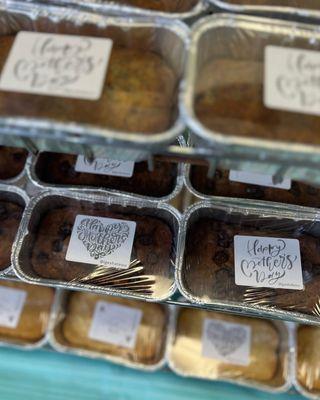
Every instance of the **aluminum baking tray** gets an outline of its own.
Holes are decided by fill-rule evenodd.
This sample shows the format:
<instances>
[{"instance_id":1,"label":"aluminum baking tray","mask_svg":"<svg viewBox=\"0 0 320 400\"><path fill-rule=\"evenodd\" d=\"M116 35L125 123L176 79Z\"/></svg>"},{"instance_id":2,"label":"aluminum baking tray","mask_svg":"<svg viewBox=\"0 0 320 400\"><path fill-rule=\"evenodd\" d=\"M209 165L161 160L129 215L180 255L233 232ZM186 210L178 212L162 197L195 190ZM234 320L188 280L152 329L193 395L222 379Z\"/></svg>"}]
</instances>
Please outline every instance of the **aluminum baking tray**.
<instances>
[{"instance_id":1,"label":"aluminum baking tray","mask_svg":"<svg viewBox=\"0 0 320 400\"><path fill-rule=\"evenodd\" d=\"M279 0L278 2L265 0L265 5L259 5L259 0L257 5L250 5L250 1L242 2L245 4L236 4L236 1L208 0L208 3L222 10L229 12L234 12L246 14L255 14L273 16L279 17L280 16L287 18L320 19L320 8L317 0L309 0L307 6L304 0L283 1Z\"/></svg>"},{"instance_id":2,"label":"aluminum baking tray","mask_svg":"<svg viewBox=\"0 0 320 400\"><path fill-rule=\"evenodd\" d=\"M201 16L208 8L207 3L203 0L185 0L175 1L178 5L172 5L173 1L171 0L163 0L162 4L168 11L160 11L144 9L140 7L120 4L116 1L111 1L91 0L87 1L79 0L51 0L47 1L41 0L26 0L32 3L57 5L55 6L72 7L106 15L126 15L153 18L165 18L171 20L175 20L179 19L188 22Z\"/></svg>"},{"instance_id":3,"label":"aluminum baking tray","mask_svg":"<svg viewBox=\"0 0 320 400\"><path fill-rule=\"evenodd\" d=\"M144 200L168 202L177 197L180 193L183 187L183 184L185 172L185 165L181 163L177 165L177 172L176 181L172 191L168 195L160 197L155 197L122 191L116 189L98 188L81 185L62 185L46 183L41 180L37 174L36 169L39 156L33 156L33 157L30 163L28 163L27 170L27 174L32 185L28 188L33 193L46 190L79 191L85 190L85 192L99 195L129 197ZM178 139L181 146L185 146L186 144L184 139L181 135Z\"/></svg>"},{"instance_id":4,"label":"aluminum baking tray","mask_svg":"<svg viewBox=\"0 0 320 400\"><path fill-rule=\"evenodd\" d=\"M176 73L177 97L181 88L189 37L189 30L186 25L178 21L147 20L131 17L123 18L109 17L73 10L69 10L59 7L22 3L11 1L0 9L0 17L2 21L1 30L2 35L10 34L23 30L42 31L69 34L86 34L111 38L114 42L130 48L148 49L161 55ZM175 119L171 127L164 132L153 134L132 133L117 131L99 126L69 122L64 123L43 118L7 117L3 115L0 119L0 134L5 136L10 135L11 139L16 138L21 142L21 138L27 138L34 149L81 154L98 157L106 157L123 160L141 160L147 158L148 154L166 146L171 143L183 132L185 125L177 107Z\"/></svg>"},{"instance_id":5,"label":"aluminum baking tray","mask_svg":"<svg viewBox=\"0 0 320 400\"><path fill-rule=\"evenodd\" d=\"M320 164L320 146L263 139L259 138L227 135L222 132L208 129L196 116L194 102L197 92L197 80L199 72L204 65L210 60L221 58L261 61L263 56L264 47L269 44L315 50L319 50L320 36L318 28L312 25L295 23L273 19L229 14L218 14L205 18L193 25L186 77L186 83L181 98L181 110L186 121L193 134L193 138L197 147L212 148L212 161L218 163L222 160L233 164L233 169L254 171L272 175L280 174L309 182L319 182L319 175L315 169Z\"/></svg>"},{"instance_id":6,"label":"aluminum baking tray","mask_svg":"<svg viewBox=\"0 0 320 400\"><path fill-rule=\"evenodd\" d=\"M174 293L176 289L174 281L174 272L177 259L177 244L180 226L180 213L174 208L169 205L162 203L156 204L153 202L135 200L126 198L105 197L89 194L81 193L59 192L49 191L32 198L26 209L22 222L22 227L13 246L13 253L12 262L16 275L25 282L68 289L81 290L114 296L125 297L135 299L143 299L147 301L163 301L169 298ZM169 264L166 270L159 271L155 271L151 265L144 273L154 277L155 282L152 287L152 293L142 294L136 291L99 286L92 284L80 283L77 281L68 282L63 280L42 278L36 273L32 267L30 256L36 235L36 231L41 217L47 210L51 210L57 207L67 205L71 207L79 204L93 207L95 209L111 210L122 214L133 213L137 215L145 215L157 217L167 223L171 230L173 239ZM88 271L89 274L93 271Z\"/></svg>"},{"instance_id":7,"label":"aluminum baking tray","mask_svg":"<svg viewBox=\"0 0 320 400\"><path fill-rule=\"evenodd\" d=\"M275 394L288 391L292 384L292 349L293 343L292 334L288 326L285 322L275 321L271 321L275 326L279 334L280 339L279 356L280 369L278 366L276 376L268 383L245 379L240 376L237 378L231 379L218 375L213 379L212 374L208 374L209 371L196 374L191 373L179 367L175 362L172 356L172 352L178 332L177 331L177 323L180 310L179 306L174 308L172 308L171 321L171 327L168 341L167 352L168 364L171 370L178 375L188 378L193 378L222 381L263 391ZM199 309L199 314L202 312Z\"/></svg>"},{"instance_id":8,"label":"aluminum baking tray","mask_svg":"<svg viewBox=\"0 0 320 400\"><path fill-rule=\"evenodd\" d=\"M164 332L163 338L162 355L158 361L154 364L149 365L135 362L132 360L127 360L118 356L113 356L109 354L78 347L71 346L64 337L61 328L63 322L65 317L66 310L68 299L70 292L62 290L58 290L57 297L56 297L53 311L49 326L49 344L57 351L63 353L67 353L90 358L97 359L101 359L135 369L152 372L160 369L165 365L166 361L165 354L168 331ZM166 313L167 322L169 320L169 311L167 306L163 305L163 308Z\"/></svg>"},{"instance_id":9,"label":"aluminum baking tray","mask_svg":"<svg viewBox=\"0 0 320 400\"><path fill-rule=\"evenodd\" d=\"M186 277L189 273L185 263L185 255L187 232L192 223L201 218L211 218L225 222L230 221L234 222L238 221L250 223L255 227L264 225L271 231L277 232L286 231L284 232L299 230L302 226L305 231L309 232L316 237L320 237L320 225L319 214L312 209L308 212L298 207L295 212L288 210L278 210L271 207L259 207L250 205L248 200L246 205L241 203L240 205L208 202L203 201L192 205L184 214L182 219L178 247L179 258L176 270L176 283L181 294L196 307L202 307L214 310L244 315L298 322L307 324L320 325L320 319L316 311L311 315L295 311L288 311L269 306L267 297L259 298L252 297L246 302L241 300L237 301L222 299L216 299L213 287L209 289L203 288L205 282L208 287L211 281L209 276L201 275L200 271L197 271L197 280L193 282L193 291L188 288ZM266 305L260 305L262 299ZM209 269L205 270L210 273Z\"/></svg>"}]
</instances>

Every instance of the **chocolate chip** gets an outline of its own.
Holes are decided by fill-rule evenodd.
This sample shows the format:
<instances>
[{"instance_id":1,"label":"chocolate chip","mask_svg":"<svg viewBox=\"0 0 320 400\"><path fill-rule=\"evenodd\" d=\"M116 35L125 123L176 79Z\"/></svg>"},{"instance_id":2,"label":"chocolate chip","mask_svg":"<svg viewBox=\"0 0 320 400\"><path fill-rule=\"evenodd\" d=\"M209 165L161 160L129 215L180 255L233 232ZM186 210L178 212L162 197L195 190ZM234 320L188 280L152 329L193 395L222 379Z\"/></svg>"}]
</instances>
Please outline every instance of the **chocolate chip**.
<instances>
[{"instance_id":1,"label":"chocolate chip","mask_svg":"<svg viewBox=\"0 0 320 400\"><path fill-rule=\"evenodd\" d=\"M67 174L69 178L76 178L78 176L78 172L76 172L73 166L70 166L69 170L68 170Z\"/></svg>"},{"instance_id":2,"label":"chocolate chip","mask_svg":"<svg viewBox=\"0 0 320 400\"><path fill-rule=\"evenodd\" d=\"M317 195L318 193L318 188L317 188L313 186L307 185L306 188L306 192L310 195Z\"/></svg>"},{"instance_id":3,"label":"chocolate chip","mask_svg":"<svg viewBox=\"0 0 320 400\"><path fill-rule=\"evenodd\" d=\"M49 255L46 253L41 251L41 252L38 253L36 258L38 259L36 260L43 261L47 261L49 259Z\"/></svg>"},{"instance_id":4,"label":"chocolate chip","mask_svg":"<svg viewBox=\"0 0 320 400\"><path fill-rule=\"evenodd\" d=\"M159 258L158 257L155 253L149 253L147 257L147 261L146 261L148 265L155 265L158 261Z\"/></svg>"},{"instance_id":5,"label":"chocolate chip","mask_svg":"<svg viewBox=\"0 0 320 400\"><path fill-rule=\"evenodd\" d=\"M218 233L218 240L217 242L218 246L225 248L229 248L232 241L232 240L225 231L224 232L223 230Z\"/></svg>"},{"instance_id":6,"label":"chocolate chip","mask_svg":"<svg viewBox=\"0 0 320 400\"><path fill-rule=\"evenodd\" d=\"M60 171L64 173L68 173L69 170L71 166L72 165L68 162L70 161L65 160L64 161L60 163L59 167Z\"/></svg>"},{"instance_id":7,"label":"chocolate chip","mask_svg":"<svg viewBox=\"0 0 320 400\"><path fill-rule=\"evenodd\" d=\"M15 152L17 153L13 153L12 156L14 160L14 161L18 162L23 160L24 156L24 153L22 152Z\"/></svg>"},{"instance_id":8,"label":"chocolate chip","mask_svg":"<svg viewBox=\"0 0 320 400\"><path fill-rule=\"evenodd\" d=\"M8 218L8 212L6 206L4 204L0 204L0 220L4 220Z\"/></svg>"},{"instance_id":9,"label":"chocolate chip","mask_svg":"<svg viewBox=\"0 0 320 400\"><path fill-rule=\"evenodd\" d=\"M264 197L264 190L259 186L249 186L246 188L246 192L250 198L256 199L260 199Z\"/></svg>"},{"instance_id":10,"label":"chocolate chip","mask_svg":"<svg viewBox=\"0 0 320 400\"><path fill-rule=\"evenodd\" d=\"M4 232L4 231L1 227L0 229L0 234L1 236Z\"/></svg>"},{"instance_id":11,"label":"chocolate chip","mask_svg":"<svg viewBox=\"0 0 320 400\"><path fill-rule=\"evenodd\" d=\"M224 251L220 251L216 252L213 258L213 260L216 264L221 265L227 262L229 258L228 254Z\"/></svg>"},{"instance_id":12,"label":"chocolate chip","mask_svg":"<svg viewBox=\"0 0 320 400\"><path fill-rule=\"evenodd\" d=\"M223 175L221 171L220 170L216 170L215 173L215 179L222 179Z\"/></svg>"},{"instance_id":13,"label":"chocolate chip","mask_svg":"<svg viewBox=\"0 0 320 400\"><path fill-rule=\"evenodd\" d=\"M71 235L72 229L72 224L65 222L59 227L58 233L62 240L66 239L67 237Z\"/></svg>"},{"instance_id":14,"label":"chocolate chip","mask_svg":"<svg viewBox=\"0 0 320 400\"><path fill-rule=\"evenodd\" d=\"M140 235L142 236L138 236L137 240L138 244L142 245L143 246L151 246L153 243L153 239L152 235Z\"/></svg>"},{"instance_id":15,"label":"chocolate chip","mask_svg":"<svg viewBox=\"0 0 320 400\"><path fill-rule=\"evenodd\" d=\"M300 186L298 182L292 182L292 185L290 191L294 196L299 196L301 195L301 191Z\"/></svg>"},{"instance_id":16,"label":"chocolate chip","mask_svg":"<svg viewBox=\"0 0 320 400\"><path fill-rule=\"evenodd\" d=\"M58 240L53 241L52 246L52 251L55 252L61 252L63 248L63 241L58 239Z\"/></svg>"}]
</instances>

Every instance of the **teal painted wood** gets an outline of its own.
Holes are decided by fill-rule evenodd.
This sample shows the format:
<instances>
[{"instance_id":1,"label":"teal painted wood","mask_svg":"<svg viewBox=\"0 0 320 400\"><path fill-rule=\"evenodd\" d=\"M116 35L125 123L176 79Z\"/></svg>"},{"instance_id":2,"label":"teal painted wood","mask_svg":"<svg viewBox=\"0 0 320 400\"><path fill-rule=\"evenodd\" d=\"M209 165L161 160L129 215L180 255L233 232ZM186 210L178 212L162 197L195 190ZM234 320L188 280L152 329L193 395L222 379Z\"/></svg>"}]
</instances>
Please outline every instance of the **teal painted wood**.
<instances>
[{"instance_id":1,"label":"teal painted wood","mask_svg":"<svg viewBox=\"0 0 320 400\"><path fill-rule=\"evenodd\" d=\"M24 352L17 350L0 348L0 400L122 400L250 400L254 399L263 400L270 400L270 394L218 382L210 382L191 379L186 379L176 376L169 371L163 371L156 373L145 373L110 364L106 362L86 359L79 357L58 354L50 351L43 350L31 352ZM303 398L293 393L273 396L274 400L299 400Z\"/></svg>"}]
</instances>

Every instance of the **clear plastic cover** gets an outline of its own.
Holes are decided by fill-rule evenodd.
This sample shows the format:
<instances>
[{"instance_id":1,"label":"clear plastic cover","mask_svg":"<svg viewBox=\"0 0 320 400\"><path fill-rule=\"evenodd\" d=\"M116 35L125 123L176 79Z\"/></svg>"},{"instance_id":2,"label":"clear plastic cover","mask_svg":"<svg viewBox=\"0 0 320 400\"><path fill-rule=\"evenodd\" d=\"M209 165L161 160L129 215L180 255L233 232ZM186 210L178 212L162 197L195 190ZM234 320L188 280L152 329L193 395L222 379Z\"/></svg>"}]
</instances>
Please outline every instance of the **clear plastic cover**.
<instances>
[{"instance_id":1,"label":"clear plastic cover","mask_svg":"<svg viewBox=\"0 0 320 400\"><path fill-rule=\"evenodd\" d=\"M166 12L169 13L181 13L186 12L192 10L199 2L199 0L115 0L111 1L104 1L107 5L108 3L113 4L126 5L131 7L135 7L149 10Z\"/></svg>"},{"instance_id":2,"label":"clear plastic cover","mask_svg":"<svg viewBox=\"0 0 320 400\"><path fill-rule=\"evenodd\" d=\"M168 350L169 364L176 372L185 376L217 380L225 380L258 388L277 391L285 391L288 387L289 353L288 331L282 323L258 319L235 316L203 310L190 309L186 308L177 311L175 330ZM240 350L245 339L241 330L243 326L250 330L249 351L245 365L241 365L234 361L228 361L228 357ZM206 353L207 351L204 336L205 320L217 321L219 325L211 333L209 337L217 352L215 356ZM231 323L237 325L227 325Z\"/></svg>"},{"instance_id":3,"label":"clear plastic cover","mask_svg":"<svg viewBox=\"0 0 320 400\"><path fill-rule=\"evenodd\" d=\"M135 368L152 369L160 368L164 361L168 322L168 313L166 307L162 305L151 303L80 292L65 292L56 307L54 324L51 334L51 343L58 351L75 353L81 355L102 358ZM107 331L103 339L98 341L91 332L94 318L100 318L94 316L100 301L107 308L109 304L128 307L141 313L141 319L134 333L135 339L131 348L123 344L116 344L109 339ZM120 329L117 335L122 336L121 322L114 321L114 329ZM126 335L134 334L128 329ZM121 318L121 309L120 307L118 317ZM100 321L96 319L96 323Z\"/></svg>"},{"instance_id":4,"label":"clear plastic cover","mask_svg":"<svg viewBox=\"0 0 320 400\"><path fill-rule=\"evenodd\" d=\"M225 4L245 6L260 6L267 7L271 6L284 7L294 7L313 10L320 10L320 6L318 0L229 0L224 2Z\"/></svg>"}]
</instances>

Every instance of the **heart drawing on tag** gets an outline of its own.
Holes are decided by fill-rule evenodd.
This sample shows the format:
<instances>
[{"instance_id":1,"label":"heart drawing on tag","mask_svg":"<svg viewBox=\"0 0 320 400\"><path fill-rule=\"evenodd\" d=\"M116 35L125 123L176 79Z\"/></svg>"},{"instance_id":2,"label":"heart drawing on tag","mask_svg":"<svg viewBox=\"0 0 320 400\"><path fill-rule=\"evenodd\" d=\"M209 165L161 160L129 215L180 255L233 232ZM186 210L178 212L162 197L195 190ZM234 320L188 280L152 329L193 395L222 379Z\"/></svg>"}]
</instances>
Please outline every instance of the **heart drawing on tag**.
<instances>
[{"instance_id":1,"label":"heart drawing on tag","mask_svg":"<svg viewBox=\"0 0 320 400\"><path fill-rule=\"evenodd\" d=\"M246 340L247 335L245 329L239 326L226 327L221 323L217 321L211 321L207 328L207 336L211 343L215 348L220 355L225 357L233 353L237 350L243 345Z\"/></svg>"},{"instance_id":2,"label":"heart drawing on tag","mask_svg":"<svg viewBox=\"0 0 320 400\"><path fill-rule=\"evenodd\" d=\"M125 243L129 236L130 229L128 224L125 222L114 223L108 224L104 224L96 218L86 218L82 220L77 228L77 234L78 238L84 245L92 258L96 260L100 259L112 253L119 248Z\"/></svg>"}]
</instances>

